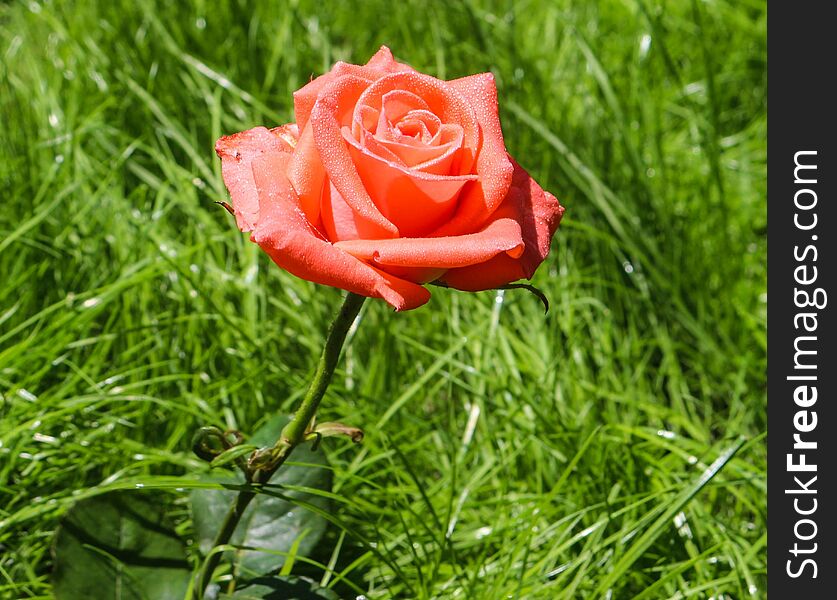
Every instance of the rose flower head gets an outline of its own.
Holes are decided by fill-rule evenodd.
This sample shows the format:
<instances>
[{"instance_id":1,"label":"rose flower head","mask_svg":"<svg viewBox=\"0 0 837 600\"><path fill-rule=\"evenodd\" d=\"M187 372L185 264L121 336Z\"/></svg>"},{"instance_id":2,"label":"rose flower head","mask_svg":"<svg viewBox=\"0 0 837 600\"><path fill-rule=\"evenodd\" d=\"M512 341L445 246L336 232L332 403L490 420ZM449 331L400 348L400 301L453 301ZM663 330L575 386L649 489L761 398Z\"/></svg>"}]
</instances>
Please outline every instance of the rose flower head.
<instances>
[{"instance_id":1,"label":"rose flower head","mask_svg":"<svg viewBox=\"0 0 837 600\"><path fill-rule=\"evenodd\" d=\"M445 82L395 61L388 47L382 47L363 67L341 62L294 93L295 122L272 129L258 127L219 139L216 146L238 226L282 268L303 279L382 299L398 310L414 309L428 301L430 294L423 284L436 282L464 291L488 290L532 275L545 257L564 210L554 196L544 190L507 154L500 125L494 77L488 72Z\"/></svg>"}]
</instances>

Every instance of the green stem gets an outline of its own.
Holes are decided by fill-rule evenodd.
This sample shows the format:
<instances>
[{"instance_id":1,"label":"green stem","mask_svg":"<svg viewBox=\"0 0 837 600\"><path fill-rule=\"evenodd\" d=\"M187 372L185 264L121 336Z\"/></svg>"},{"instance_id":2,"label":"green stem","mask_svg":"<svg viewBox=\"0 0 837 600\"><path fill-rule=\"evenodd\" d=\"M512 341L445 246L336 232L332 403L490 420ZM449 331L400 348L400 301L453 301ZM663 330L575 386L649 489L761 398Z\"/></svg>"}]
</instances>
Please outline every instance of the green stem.
<instances>
[{"instance_id":1,"label":"green stem","mask_svg":"<svg viewBox=\"0 0 837 600\"><path fill-rule=\"evenodd\" d=\"M266 484L292 453L293 449L303 441L308 428L331 380L339 359L342 347L349 329L362 307L365 297L349 292L339 312L329 330L323 351L318 362L315 373L301 404L290 422L285 426L275 447L276 453L273 461L268 468L261 469L248 476L248 484ZM220 546L228 544L247 507L257 493L251 490L241 490L226 515L213 544L213 550ZM207 557L203 565L194 589L193 599L201 600L224 553L217 551Z\"/></svg>"}]
</instances>

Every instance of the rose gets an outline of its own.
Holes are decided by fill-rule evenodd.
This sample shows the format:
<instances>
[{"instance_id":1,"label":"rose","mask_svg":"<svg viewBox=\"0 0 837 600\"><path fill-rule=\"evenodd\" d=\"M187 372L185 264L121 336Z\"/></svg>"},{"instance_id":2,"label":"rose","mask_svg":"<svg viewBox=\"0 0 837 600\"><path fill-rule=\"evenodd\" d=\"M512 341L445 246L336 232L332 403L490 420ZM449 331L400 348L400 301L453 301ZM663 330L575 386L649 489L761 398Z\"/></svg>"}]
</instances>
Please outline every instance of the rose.
<instances>
[{"instance_id":1,"label":"rose","mask_svg":"<svg viewBox=\"0 0 837 600\"><path fill-rule=\"evenodd\" d=\"M484 73L446 82L418 72L394 60L389 49L384 46L363 66L338 62L330 72L310 82L293 95L296 122L269 130L262 126L219 139L216 145L237 223L280 267L301 278L384 300L399 310L417 308L431 297L422 284L435 281L461 290L475 291L493 288L523 278L530 278L546 256L564 209L552 195L546 192L507 154L499 120L494 76Z\"/></svg>"}]
</instances>

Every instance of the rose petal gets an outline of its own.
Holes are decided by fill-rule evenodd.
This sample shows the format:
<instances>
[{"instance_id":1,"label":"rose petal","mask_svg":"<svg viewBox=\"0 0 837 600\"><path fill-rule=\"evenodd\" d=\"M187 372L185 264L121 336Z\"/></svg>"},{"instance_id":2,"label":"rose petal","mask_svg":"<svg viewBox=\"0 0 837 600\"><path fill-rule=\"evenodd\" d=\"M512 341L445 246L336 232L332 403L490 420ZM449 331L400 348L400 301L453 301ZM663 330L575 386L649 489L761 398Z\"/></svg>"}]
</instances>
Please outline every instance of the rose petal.
<instances>
[{"instance_id":1,"label":"rose petal","mask_svg":"<svg viewBox=\"0 0 837 600\"><path fill-rule=\"evenodd\" d=\"M372 81L391 73L414 70L407 65L395 61L389 48L382 46L374 56L363 66L338 61L328 73L316 78L294 93L294 109L296 121L302 131L306 126L317 97L327 84L344 75L351 75Z\"/></svg>"},{"instance_id":2,"label":"rose petal","mask_svg":"<svg viewBox=\"0 0 837 600\"><path fill-rule=\"evenodd\" d=\"M292 124L271 130L260 127L220 138L216 143L215 149L222 161L222 176L226 185L230 192L237 225L243 231L251 231L259 218L259 203L253 180L252 162L266 152L292 152L297 132Z\"/></svg>"},{"instance_id":3,"label":"rose petal","mask_svg":"<svg viewBox=\"0 0 837 600\"><path fill-rule=\"evenodd\" d=\"M551 245L552 238L558 227L565 209L553 195L544 191L536 181L518 164L512 159L514 170L513 187L520 190L519 211L518 221L521 225L526 249L520 260L523 266L526 279L530 279L538 267L548 255Z\"/></svg>"},{"instance_id":4,"label":"rose petal","mask_svg":"<svg viewBox=\"0 0 837 600\"><path fill-rule=\"evenodd\" d=\"M461 236L437 238L409 238L378 240L367 240L363 239L337 242L336 246L362 260L375 262L385 268L389 265L405 267L426 267L446 269L467 266L481 263L503 252L515 258L519 258L525 250L520 225L512 219L504 218L492 222L480 232Z\"/></svg>"},{"instance_id":5,"label":"rose petal","mask_svg":"<svg viewBox=\"0 0 837 600\"><path fill-rule=\"evenodd\" d=\"M392 160L406 167L439 175L448 175L450 171L450 166L462 144L461 128L454 125L444 125L445 133L438 138L445 141L439 145L411 144L379 139L366 131L362 131L361 145L369 149L371 153L387 160Z\"/></svg>"},{"instance_id":6,"label":"rose petal","mask_svg":"<svg viewBox=\"0 0 837 600\"><path fill-rule=\"evenodd\" d=\"M311 112L319 95L326 86L342 76L351 76L365 80L371 83L381 75L375 73L371 73L365 67L338 61L329 72L314 79L293 94L294 102L294 112L297 124L303 131L309 121Z\"/></svg>"},{"instance_id":7,"label":"rose petal","mask_svg":"<svg viewBox=\"0 0 837 600\"><path fill-rule=\"evenodd\" d=\"M395 61L391 51L387 46L382 45L376 53L369 60L365 66L369 68L382 71L386 73L391 73L405 71L413 71L411 66Z\"/></svg>"},{"instance_id":8,"label":"rose petal","mask_svg":"<svg viewBox=\"0 0 837 600\"><path fill-rule=\"evenodd\" d=\"M485 220L500 204L506 196L512 179L513 168L506 151L499 119L496 87L493 75L488 72L447 82L449 86L460 94L472 106L480 126L481 142L476 164L475 171L479 176L479 184L468 186L461 196L456 214L434 234L441 236L454 235L471 230Z\"/></svg>"},{"instance_id":9,"label":"rose petal","mask_svg":"<svg viewBox=\"0 0 837 600\"><path fill-rule=\"evenodd\" d=\"M333 184L327 181L322 191L321 206L321 224L329 240L333 241L366 238L376 239L379 233L378 229L367 220L362 218L348 205L343 197Z\"/></svg>"},{"instance_id":10,"label":"rose petal","mask_svg":"<svg viewBox=\"0 0 837 600\"><path fill-rule=\"evenodd\" d=\"M287 178L283 176L287 168L289 155L279 152L269 152L255 159L252 164L253 179L260 203L260 216L251 237L271 258L277 265L298 277L320 284L336 287L367 296L381 298L398 310L408 310L424 304L431 296L425 288L374 268L362 262L319 237L295 202L295 193Z\"/></svg>"},{"instance_id":11,"label":"rose petal","mask_svg":"<svg viewBox=\"0 0 837 600\"><path fill-rule=\"evenodd\" d=\"M455 288L466 291L476 291L494 288L522 278L530 279L538 267L548 255L552 238L564 213L564 209L554 196L544 191L529 175L524 169L511 159L514 170L512 183L508 196L492 216L492 219L511 219L520 223L525 249L518 259L506 255L498 256L484 263L450 270L440 280Z\"/></svg>"},{"instance_id":12,"label":"rose petal","mask_svg":"<svg viewBox=\"0 0 837 600\"><path fill-rule=\"evenodd\" d=\"M383 95L381 105L381 121L379 121L378 128L381 129L386 125L387 121L393 124L400 120L408 113L415 110L421 110L433 115L429 108L428 104L419 96L411 92L399 89L395 89ZM363 103L358 106L369 106Z\"/></svg>"},{"instance_id":13,"label":"rose petal","mask_svg":"<svg viewBox=\"0 0 837 600\"><path fill-rule=\"evenodd\" d=\"M373 132L376 130L380 115L380 111L368 106L359 106L353 118L352 128L353 136L359 140L362 131Z\"/></svg>"},{"instance_id":14,"label":"rose petal","mask_svg":"<svg viewBox=\"0 0 837 600\"><path fill-rule=\"evenodd\" d=\"M459 148L459 144L449 143L439 146L430 146L414 145L382 140L377 140L375 146L382 147L387 150L386 154L381 154L375 150L372 144L368 143L366 145L373 154L379 154L382 158L389 159L389 154L397 157L396 162L410 169L420 170L428 165L439 164L446 158L448 159L437 171L425 170L431 173L441 175L447 175L450 164Z\"/></svg>"},{"instance_id":15,"label":"rose petal","mask_svg":"<svg viewBox=\"0 0 837 600\"><path fill-rule=\"evenodd\" d=\"M409 92L418 96L427 104L429 110L433 113L444 123L461 125L463 132L462 151L459 155L459 164L454 166L455 171L450 174L470 174L480 141L480 126L474 111L456 89L441 80L415 72L399 72L380 78L366 89L357 101L358 105L365 105L381 110L384 96L389 93L398 90Z\"/></svg>"},{"instance_id":16,"label":"rose petal","mask_svg":"<svg viewBox=\"0 0 837 600\"><path fill-rule=\"evenodd\" d=\"M458 154L462 145L462 130L460 126L451 124L444 124L437 134L439 148L446 148L445 152L424 162L416 164L412 167L414 170L429 173L442 175L451 173Z\"/></svg>"},{"instance_id":17,"label":"rose petal","mask_svg":"<svg viewBox=\"0 0 837 600\"><path fill-rule=\"evenodd\" d=\"M362 184L373 198L382 214L397 226L402 237L419 237L433 230L450 217L456 206L456 197L467 182L477 179L474 175L456 176L442 176L416 171L371 153L352 138L348 128L344 128L343 137L347 144L351 159Z\"/></svg>"},{"instance_id":18,"label":"rose petal","mask_svg":"<svg viewBox=\"0 0 837 600\"><path fill-rule=\"evenodd\" d=\"M317 223L320 218L320 200L326 176L313 136L313 130L309 122L300 136L288 167L288 177L297 193L299 204L311 223Z\"/></svg>"},{"instance_id":19,"label":"rose petal","mask_svg":"<svg viewBox=\"0 0 837 600\"><path fill-rule=\"evenodd\" d=\"M473 292L498 288L508 283L526 278L521 262L506 255L498 255L483 263L447 271L439 280L454 289Z\"/></svg>"},{"instance_id":20,"label":"rose petal","mask_svg":"<svg viewBox=\"0 0 837 600\"><path fill-rule=\"evenodd\" d=\"M351 115L357 100L368 85L365 80L350 76L344 76L327 85L320 94L311 113L311 123L314 142L324 169L329 179L358 217L366 221L368 230L373 231L370 235L377 238L390 237L397 237L399 233L397 227L382 214L370 198L344 141L341 127L350 124Z\"/></svg>"}]
</instances>

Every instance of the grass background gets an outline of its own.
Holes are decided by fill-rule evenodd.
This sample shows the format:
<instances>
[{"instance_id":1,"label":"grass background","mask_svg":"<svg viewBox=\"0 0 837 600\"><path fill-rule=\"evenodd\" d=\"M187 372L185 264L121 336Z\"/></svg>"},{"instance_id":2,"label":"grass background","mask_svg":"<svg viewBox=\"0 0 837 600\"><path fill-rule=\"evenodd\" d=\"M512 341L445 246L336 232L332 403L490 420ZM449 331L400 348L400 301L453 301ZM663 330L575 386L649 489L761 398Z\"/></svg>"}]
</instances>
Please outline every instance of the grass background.
<instances>
[{"instance_id":1,"label":"grass background","mask_svg":"<svg viewBox=\"0 0 837 600\"><path fill-rule=\"evenodd\" d=\"M1 2L0 8L0 598L50 598L51 539L60 516L74 499L128 481L153 484L200 468L189 449L192 432L204 423L252 431L269 415L290 410L303 388L341 293L300 281L275 268L212 202L226 198L212 144L221 134L292 120L292 92L337 60L363 62L383 43L416 68L445 79L490 70L497 75L507 149L568 208L550 256L533 280L553 302L548 317L526 292L464 294L438 289L423 309L395 315L380 302L367 302L320 415L362 426L368 434L361 448L332 439L323 446L334 468L337 518L313 559L336 570L306 569L347 597L362 591L370 598L739 598L764 597L766 538L766 234L766 8L761 1L565 0L357 2L61 2ZM704 470L742 437L744 447L692 498ZM187 538L191 527L184 494L172 490L172 513ZM359 539L375 544L380 557L364 549Z\"/></svg>"}]
</instances>

